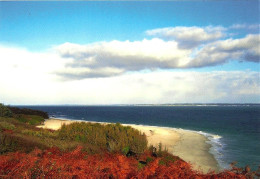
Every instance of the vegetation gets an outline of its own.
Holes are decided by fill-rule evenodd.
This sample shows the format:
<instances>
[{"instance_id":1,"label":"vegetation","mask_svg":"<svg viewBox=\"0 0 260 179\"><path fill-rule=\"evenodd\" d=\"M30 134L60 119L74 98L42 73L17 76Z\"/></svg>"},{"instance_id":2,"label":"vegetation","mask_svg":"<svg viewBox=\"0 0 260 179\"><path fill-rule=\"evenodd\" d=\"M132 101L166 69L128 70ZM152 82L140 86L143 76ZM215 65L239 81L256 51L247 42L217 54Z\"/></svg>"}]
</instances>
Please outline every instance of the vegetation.
<instances>
[{"instance_id":1,"label":"vegetation","mask_svg":"<svg viewBox=\"0 0 260 179\"><path fill-rule=\"evenodd\" d=\"M151 153L146 152L137 157L131 156L132 157L127 157L121 154L107 152L100 154L90 155L86 152L84 152L80 146L73 151L69 152L63 152L56 148L52 148L44 151L37 149L28 154L20 152L12 153L0 156L0 176L7 178L141 178L171 178L175 179L180 178L197 178L195 179L226 178L243 179L256 177L259 175L255 172L251 172L245 169L225 171L217 174L213 173L203 174L199 172L192 170L190 165L179 158L172 156L169 154L158 157L154 157ZM150 162L148 163L142 161L149 158Z\"/></svg>"},{"instance_id":2,"label":"vegetation","mask_svg":"<svg viewBox=\"0 0 260 179\"><path fill-rule=\"evenodd\" d=\"M16 114L16 119L24 123L31 124L29 125L34 125L34 126L42 124L44 122L44 118L41 116L34 115L30 115L18 114L17 116Z\"/></svg>"},{"instance_id":3,"label":"vegetation","mask_svg":"<svg viewBox=\"0 0 260 179\"><path fill-rule=\"evenodd\" d=\"M80 123L73 123L69 125L63 125L59 131L58 129L58 137L63 140L68 140L82 142L88 145L96 146L102 149L106 149L111 152L116 152L123 151L127 154L130 150L135 153L143 153L147 146L147 140L145 135L140 133L139 131L128 126L126 127L118 123L116 124L112 124L102 125L98 123L86 123L82 122Z\"/></svg>"},{"instance_id":4,"label":"vegetation","mask_svg":"<svg viewBox=\"0 0 260 179\"><path fill-rule=\"evenodd\" d=\"M37 128L35 126L43 122L44 118L43 115L36 115L41 113L30 110L11 110L7 107L1 104L0 107L1 112L0 121L0 178L251 178L259 176L259 172L251 172L248 166L244 169L238 168L233 165L231 170L216 174L213 172L205 174L192 170L190 165L179 158L170 154L166 150L162 150L162 143L157 147L150 146L147 150L147 140L145 135L134 129L128 126L122 126L120 123L103 125L96 123L73 123L69 125L64 125L58 131ZM24 112L25 111L30 111L30 113Z\"/></svg>"},{"instance_id":5,"label":"vegetation","mask_svg":"<svg viewBox=\"0 0 260 179\"><path fill-rule=\"evenodd\" d=\"M97 123L74 123L70 125L63 125L58 131L36 128L35 126L41 124L45 119L41 116L14 113L12 117L0 117L0 154L17 151L30 152L36 148L43 149L47 149L53 147L57 147L63 151L70 151L74 149L80 144L87 153L97 153L105 151L114 152L121 152L126 154L131 153L143 153L147 145L147 140L145 135L140 133L139 131L128 126L128 127L123 126L119 123L115 124L102 125ZM23 110L26 111L31 111L30 114L34 114L33 110Z\"/></svg>"},{"instance_id":6,"label":"vegetation","mask_svg":"<svg viewBox=\"0 0 260 179\"><path fill-rule=\"evenodd\" d=\"M7 107L0 103L0 117L12 117L13 114L12 114L11 110Z\"/></svg>"},{"instance_id":7,"label":"vegetation","mask_svg":"<svg viewBox=\"0 0 260 179\"><path fill-rule=\"evenodd\" d=\"M10 107L11 106L7 107L13 114L18 114L29 115L40 116L45 119L48 119L49 118L48 113L42 111L29 109L24 108Z\"/></svg>"}]
</instances>

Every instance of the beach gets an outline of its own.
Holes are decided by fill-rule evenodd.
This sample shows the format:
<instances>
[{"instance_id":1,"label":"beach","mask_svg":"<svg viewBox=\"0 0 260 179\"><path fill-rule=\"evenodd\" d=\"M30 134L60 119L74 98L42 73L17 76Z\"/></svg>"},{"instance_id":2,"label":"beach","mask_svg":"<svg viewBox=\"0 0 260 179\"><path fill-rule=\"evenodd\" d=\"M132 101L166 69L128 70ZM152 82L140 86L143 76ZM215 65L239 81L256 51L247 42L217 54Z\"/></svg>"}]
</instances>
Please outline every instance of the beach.
<instances>
[{"instance_id":1,"label":"beach","mask_svg":"<svg viewBox=\"0 0 260 179\"><path fill-rule=\"evenodd\" d=\"M132 127L146 134L148 142L148 146L150 145L157 146L162 142L162 149L167 149L169 153L178 156L187 162L191 163L194 169L198 170L199 168L204 174L212 170L218 172L219 170L218 164L213 155L209 151L211 145L205 142L209 139L204 136L195 132L181 129L170 128L153 126L149 126L129 124L123 124L123 125ZM75 122L92 122L90 121L81 121L65 120L50 118L52 119L45 120L44 124L37 127L50 129L57 130L64 124L66 125ZM99 122L105 124L107 123Z\"/></svg>"}]
</instances>

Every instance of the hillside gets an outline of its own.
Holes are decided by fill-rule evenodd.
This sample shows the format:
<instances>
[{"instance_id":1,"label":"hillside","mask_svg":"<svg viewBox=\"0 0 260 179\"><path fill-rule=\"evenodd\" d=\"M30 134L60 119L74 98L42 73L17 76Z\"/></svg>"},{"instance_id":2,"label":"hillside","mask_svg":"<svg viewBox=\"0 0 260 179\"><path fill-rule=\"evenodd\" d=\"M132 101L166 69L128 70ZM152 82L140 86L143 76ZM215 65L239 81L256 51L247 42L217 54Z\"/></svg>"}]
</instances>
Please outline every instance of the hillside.
<instances>
[{"instance_id":1,"label":"hillside","mask_svg":"<svg viewBox=\"0 0 260 179\"><path fill-rule=\"evenodd\" d=\"M216 174L212 171L211 173L205 174L192 170L191 166L180 158L162 150L161 146L147 146L147 141L146 136L137 130L127 126L123 126L119 123L105 125L89 123L75 123L67 125L56 131L36 128L36 126L41 124L47 115L39 111L12 109L0 104L0 176L4 178L8 178L12 177L17 178L82 178L173 178L252 178L258 175L256 172L251 172L249 168L241 169L233 166L232 170L223 172Z\"/></svg>"}]
</instances>

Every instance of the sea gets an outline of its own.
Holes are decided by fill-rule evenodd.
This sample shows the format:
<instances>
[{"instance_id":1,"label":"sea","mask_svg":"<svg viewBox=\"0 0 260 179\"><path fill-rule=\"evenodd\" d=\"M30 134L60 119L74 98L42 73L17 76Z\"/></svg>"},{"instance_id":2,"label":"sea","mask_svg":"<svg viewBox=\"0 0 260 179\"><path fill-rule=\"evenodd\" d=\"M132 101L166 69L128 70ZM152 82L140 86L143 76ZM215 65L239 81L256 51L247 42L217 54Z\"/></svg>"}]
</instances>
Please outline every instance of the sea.
<instances>
[{"instance_id":1,"label":"sea","mask_svg":"<svg viewBox=\"0 0 260 179\"><path fill-rule=\"evenodd\" d=\"M209 152L213 154L221 169L228 169L231 162L237 162L237 166L242 167L249 165L254 171L260 166L260 104L217 104L207 105L203 104L201 105L126 105L92 106L75 106L71 105L57 106L18 106L18 107L35 109L44 111L48 113L50 117L63 119L88 121L109 122L114 123L118 122L124 124L134 124L150 126L154 126L172 128L179 128L196 132L208 138L207 143L211 143L211 147Z\"/></svg>"}]
</instances>

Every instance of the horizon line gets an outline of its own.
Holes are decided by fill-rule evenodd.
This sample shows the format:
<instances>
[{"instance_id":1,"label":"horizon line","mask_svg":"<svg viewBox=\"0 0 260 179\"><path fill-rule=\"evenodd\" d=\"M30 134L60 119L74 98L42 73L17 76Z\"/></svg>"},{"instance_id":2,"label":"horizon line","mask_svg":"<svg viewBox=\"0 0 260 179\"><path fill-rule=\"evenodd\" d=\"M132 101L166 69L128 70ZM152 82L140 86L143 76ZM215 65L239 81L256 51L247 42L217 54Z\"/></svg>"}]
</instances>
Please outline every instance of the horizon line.
<instances>
[{"instance_id":1,"label":"horizon line","mask_svg":"<svg viewBox=\"0 0 260 179\"><path fill-rule=\"evenodd\" d=\"M199 105L203 106L207 105L208 106L213 105L211 106L218 105L260 105L260 103L170 103L156 104L150 103L152 104L9 104L6 106L192 106Z\"/></svg>"}]
</instances>

